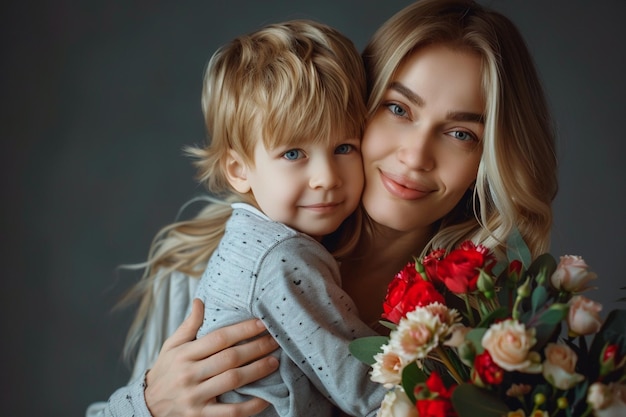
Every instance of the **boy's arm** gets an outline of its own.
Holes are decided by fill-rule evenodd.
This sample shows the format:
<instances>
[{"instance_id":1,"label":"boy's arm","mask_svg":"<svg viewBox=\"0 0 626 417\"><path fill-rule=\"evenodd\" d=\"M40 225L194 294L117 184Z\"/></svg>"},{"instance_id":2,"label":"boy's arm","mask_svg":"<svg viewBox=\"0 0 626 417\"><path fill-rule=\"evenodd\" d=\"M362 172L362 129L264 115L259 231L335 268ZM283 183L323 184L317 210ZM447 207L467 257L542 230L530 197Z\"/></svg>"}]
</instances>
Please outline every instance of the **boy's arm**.
<instances>
[{"instance_id":1,"label":"boy's arm","mask_svg":"<svg viewBox=\"0 0 626 417\"><path fill-rule=\"evenodd\" d=\"M382 385L369 381L370 368L352 356L348 348L349 343L356 338L376 334L358 316L355 305L349 296L341 289L338 265L332 256L313 240L301 239L287 239L269 252L260 265L258 272L260 279L251 302L253 313L264 322L270 334L274 336L284 351L324 395L348 414L364 416L374 415L381 403L386 391Z\"/></svg>"}]
</instances>

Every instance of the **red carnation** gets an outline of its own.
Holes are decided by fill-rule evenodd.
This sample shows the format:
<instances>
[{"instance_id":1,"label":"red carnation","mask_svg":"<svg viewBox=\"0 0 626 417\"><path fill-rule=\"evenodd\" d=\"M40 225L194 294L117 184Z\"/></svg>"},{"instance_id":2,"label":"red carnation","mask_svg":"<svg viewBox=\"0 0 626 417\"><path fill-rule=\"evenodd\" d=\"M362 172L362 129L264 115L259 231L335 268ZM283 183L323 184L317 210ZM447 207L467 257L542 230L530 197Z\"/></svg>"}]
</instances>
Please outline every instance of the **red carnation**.
<instances>
[{"instance_id":1,"label":"red carnation","mask_svg":"<svg viewBox=\"0 0 626 417\"><path fill-rule=\"evenodd\" d=\"M418 396L419 397L425 397L417 400L416 407L420 417L456 417L457 415L452 404L450 399L453 391L456 386L453 386L449 389L446 388L441 378L437 372L432 372L427 379L426 384L430 393L427 397L423 396ZM423 390L423 386L416 387L416 391ZM419 395L419 391L415 394Z\"/></svg>"},{"instance_id":2,"label":"red carnation","mask_svg":"<svg viewBox=\"0 0 626 417\"><path fill-rule=\"evenodd\" d=\"M444 297L435 289L432 283L421 278L415 268L415 263L411 262L405 266L405 268L397 274L388 286L386 298L383 303L383 312L382 317L396 324L409 312L420 306L428 305L436 302L445 303Z\"/></svg>"},{"instance_id":3,"label":"red carnation","mask_svg":"<svg viewBox=\"0 0 626 417\"><path fill-rule=\"evenodd\" d=\"M477 283L481 269L489 274L495 263L495 258L486 247L479 245L475 245L469 241L465 241L459 248L452 251L444 258L438 262L437 271L439 278L446 286L451 291L458 294L463 294L476 291L477 287Z\"/></svg>"},{"instance_id":4,"label":"red carnation","mask_svg":"<svg viewBox=\"0 0 626 417\"><path fill-rule=\"evenodd\" d=\"M427 276L432 282L436 284L440 283L443 284L443 281L439 277L437 272L437 268L440 261L444 258L445 254L445 249L437 249L434 250L424 257L422 263L424 267Z\"/></svg>"},{"instance_id":5,"label":"red carnation","mask_svg":"<svg viewBox=\"0 0 626 417\"><path fill-rule=\"evenodd\" d=\"M491 385L499 385L502 381L504 376L504 372L502 368L494 362L488 350L486 350L482 353L475 356L473 372L475 372L482 382Z\"/></svg>"}]
</instances>

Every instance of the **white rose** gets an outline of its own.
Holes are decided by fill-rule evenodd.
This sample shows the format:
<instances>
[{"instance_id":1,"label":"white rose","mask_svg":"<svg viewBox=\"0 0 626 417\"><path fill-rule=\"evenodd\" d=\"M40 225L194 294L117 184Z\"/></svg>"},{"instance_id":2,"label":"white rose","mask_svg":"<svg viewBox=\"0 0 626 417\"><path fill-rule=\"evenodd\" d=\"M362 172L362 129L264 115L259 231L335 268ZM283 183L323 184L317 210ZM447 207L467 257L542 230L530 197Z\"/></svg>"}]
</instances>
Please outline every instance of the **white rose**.
<instances>
[{"instance_id":1,"label":"white rose","mask_svg":"<svg viewBox=\"0 0 626 417\"><path fill-rule=\"evenodd\" d=\"M595 273L588 271L588 266L585 262L582 257L578 256L567 255L560 257L560 261L555 271L551 277L551 282L553 286L559 290L570 292L581 292L591 288L588 285L590 281L596 279L597 275Z\"/></svg>"},{"instance_id":2,"label":"white rose","mask_svg":"<svg viewBox=\"0 0 626 417\"><path fill-rule=\"evenodd\" d=\"M394 390L387 392L382 403L377 415L377 417L418 417L418 413L416 408L401 387L396 387Z\"/></svg>"}]
</instances>

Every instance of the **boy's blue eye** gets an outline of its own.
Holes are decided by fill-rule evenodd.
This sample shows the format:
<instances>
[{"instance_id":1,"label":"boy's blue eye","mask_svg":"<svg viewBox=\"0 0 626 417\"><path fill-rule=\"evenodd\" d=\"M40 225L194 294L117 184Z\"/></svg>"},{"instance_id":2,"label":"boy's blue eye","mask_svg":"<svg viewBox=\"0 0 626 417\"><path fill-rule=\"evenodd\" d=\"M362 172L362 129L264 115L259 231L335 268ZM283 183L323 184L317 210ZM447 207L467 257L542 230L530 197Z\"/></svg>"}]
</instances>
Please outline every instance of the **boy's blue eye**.
<instances>
[{"instance_id":1,"label":"boy's blue eye","mask_svg":"<svg viewBox=\"0 0 626 417\"><path fill-rule=\"evenodd\" d=\"M283 153L283 157L288 160L296 160L300 158L302 153L300 150L296 149L292 149Z\"/></svg>"},{"instance_id":2,"label":"boy's blue eye","mask_svg":"<svg viewBox=\"0 0 626 417\"><path fill-rule=\"evenodd\" d=\"M335 151L336 154L346 154L351 152L354 148L354 146L350 144L342 144L338 146Z\"/></svg>"}]
</instances>

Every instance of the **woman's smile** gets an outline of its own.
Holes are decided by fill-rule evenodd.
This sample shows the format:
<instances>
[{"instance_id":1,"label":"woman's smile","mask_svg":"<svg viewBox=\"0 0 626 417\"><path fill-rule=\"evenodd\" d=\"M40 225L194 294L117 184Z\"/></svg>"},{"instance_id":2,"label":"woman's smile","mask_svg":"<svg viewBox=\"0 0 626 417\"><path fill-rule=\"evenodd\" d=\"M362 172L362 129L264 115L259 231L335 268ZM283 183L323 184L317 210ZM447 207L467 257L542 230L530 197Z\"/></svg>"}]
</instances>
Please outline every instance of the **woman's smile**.
<instances>
[{"instance_id":1,"label":"woman's smile","mask_svg":"<svg viewBox=\"0 0 626 417\"><path fill-rule=\"evenodd\" d=\"M379 170L381 182L387 191L395 197L406 200L415 200L423 198L436 190L419 182L414 181L402 176L389 173L382 170Z\"/></svg>"}]
</instances>

